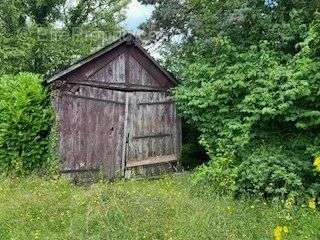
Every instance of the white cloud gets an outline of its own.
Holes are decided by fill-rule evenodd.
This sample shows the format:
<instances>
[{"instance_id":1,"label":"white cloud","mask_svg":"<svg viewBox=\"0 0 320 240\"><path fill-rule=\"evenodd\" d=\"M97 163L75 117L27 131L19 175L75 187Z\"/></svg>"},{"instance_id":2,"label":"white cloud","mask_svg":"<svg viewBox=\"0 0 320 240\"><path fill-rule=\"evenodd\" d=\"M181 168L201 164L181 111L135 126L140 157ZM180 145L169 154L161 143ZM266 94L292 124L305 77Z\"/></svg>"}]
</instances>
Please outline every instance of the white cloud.
<instances>
[{"instance_id":1,"label":"white cloud","mask_svg":"<svg viewBox=\"0 0 320 240\"><path fill-rule=\"evenodd\" d=\"M134 32L138 30L138 26L145 21L150 17L154 8L150 5L144 5L140 4L137 0L132 0L128 6L127 9L126 13L126 17L127 17L124 23L124 27L128 30Z\"/></svg>"},{"instance_id":2,"label":"white cloud","mask_svg":"<svg viewBox=\"0 0 320 240\"><path fill-rule=\"evenodd\" d=\"M128 5L126 11L126 20L122 23L123 27L129 31L134 32L138 31L138 26L149 18L151 17L152 12L154 8L152 5L144 5L140 4L137 0L131 0L131 1ZM66 3L67 6L70 7L74 6L77 2L79 0L67 0Z\"/></svg>"}]
</instances>

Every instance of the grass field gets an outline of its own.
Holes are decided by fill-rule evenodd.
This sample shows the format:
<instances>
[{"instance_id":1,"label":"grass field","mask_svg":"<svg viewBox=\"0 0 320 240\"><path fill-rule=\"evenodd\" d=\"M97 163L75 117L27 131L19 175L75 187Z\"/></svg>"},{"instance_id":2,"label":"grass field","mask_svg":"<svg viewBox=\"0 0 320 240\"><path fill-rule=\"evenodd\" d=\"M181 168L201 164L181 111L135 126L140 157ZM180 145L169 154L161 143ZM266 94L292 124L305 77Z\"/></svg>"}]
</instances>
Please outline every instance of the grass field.
<instances>
[{"instance_id":1,"label":"grass field","mask_svg":"<svg viewBox=\"0 0 320 240\"><path fill-rule=\"evenodd\" d=\"M257 201L234 200L228 197L211 196L203 197L197 197L190 192L190 183L188 177L168 177L162 180L144 181L123 181L110 184L100 183L87 187L76 186L63 179L51 180L46 180L34 177L27 179L1 179L0 186L0 239L143 239L237 239L250 240L273 239L274 229L277 225L288 227L288 232L283 239L320 239L320 211L314 210L304 207L289 209L284 208L279 204L269 204Z\"/></svg>"}]
</instances>

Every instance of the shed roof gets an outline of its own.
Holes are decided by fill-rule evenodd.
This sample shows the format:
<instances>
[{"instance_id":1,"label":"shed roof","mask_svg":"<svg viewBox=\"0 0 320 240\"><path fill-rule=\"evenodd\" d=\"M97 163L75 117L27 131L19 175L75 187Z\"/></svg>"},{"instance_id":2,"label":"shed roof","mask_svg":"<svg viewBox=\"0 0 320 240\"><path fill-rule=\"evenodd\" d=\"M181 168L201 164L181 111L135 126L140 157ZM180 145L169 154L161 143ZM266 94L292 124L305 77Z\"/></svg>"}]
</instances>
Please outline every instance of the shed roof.
<instances>
[{"instance_id":1,"label":"shed roof","mask_svg":"<svg viewBox=\"0 0 320 240\"><path fill-rule=\"evenodd\" d=\"M128 33L116 41L93 53L86 57L81 59L73 64L69 67L55 74L45 81L48 83L51 83L72 72L76 70L82 66L107 53L111 51L125 43L128 45L134 46L141 50L146 57L171 81L176 84L178 82L177 81L173 75L165 69L152 57L150 55L141 45L138 39L133 35L129 33Z\"/></svg>"}]
</instances>

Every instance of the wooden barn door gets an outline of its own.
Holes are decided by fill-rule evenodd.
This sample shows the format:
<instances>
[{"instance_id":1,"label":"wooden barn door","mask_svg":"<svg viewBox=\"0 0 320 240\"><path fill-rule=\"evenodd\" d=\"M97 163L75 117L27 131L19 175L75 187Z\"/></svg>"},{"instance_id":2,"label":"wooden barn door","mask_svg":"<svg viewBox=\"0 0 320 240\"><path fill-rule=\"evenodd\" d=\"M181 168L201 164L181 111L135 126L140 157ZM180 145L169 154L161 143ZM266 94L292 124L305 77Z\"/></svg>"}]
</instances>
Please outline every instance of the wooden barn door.
<instances>
[{"instance_id":1,"label":"wooden barn door","mask_svg":"<svg viewBox=\"0 0 320 240\"><path fill-rule=\"evenodd\" d=\"M69 93L62 95L58 108L60 135L60 153L63 161L62 166L62 172L67 173L74 173L100 171L109 179L114 178L116 172L121 170L123 146L124 120L125 107L125 93L117 91L106 91L101 89L86 87L82 87L74 93Z\"/></svg>"},{"instance_id":2,"label":"wooden barn door","mask_svg":"<svg viewBox=\"0 0 320 240\"><path fill-rule=\"evenodd\" d=\"M129 93L128 115L126 133L128 140L126 144L126 166L129 167L139 166L173 161L177 160L178 154L177 149L177 145L179 141L177 133L177 123L175 106L171 100L168 93L164 92L135 92L133 93Z\"/></svg>"}]
</instances>

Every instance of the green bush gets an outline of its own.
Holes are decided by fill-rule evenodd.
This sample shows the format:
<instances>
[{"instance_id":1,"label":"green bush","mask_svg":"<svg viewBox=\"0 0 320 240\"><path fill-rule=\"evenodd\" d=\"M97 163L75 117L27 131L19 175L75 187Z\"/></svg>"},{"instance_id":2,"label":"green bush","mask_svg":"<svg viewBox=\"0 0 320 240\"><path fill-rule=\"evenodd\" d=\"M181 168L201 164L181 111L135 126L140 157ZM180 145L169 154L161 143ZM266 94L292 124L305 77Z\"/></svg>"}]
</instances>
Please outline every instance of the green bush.
<instances>
[{"instance_id":1,"label":"green bush","mask_svg":"<svg viewBox=\"0 0 320 240\"><path fill-rule=\"evenodd\" d=\"M0 168L0 172L14 172L17 174L22 174L43 169L50 159L49 149L50 143L49 137L53 118L52 110L49 103L49 98L47 93L44 89L42 85L40 76L29 73L22 73L16 76L10 75L5 75L0 78Z\"/></svg>"},{"instance_id":2,"label":"green bush","mask_svg":"<svg viewBox=\"0 0 320 240\"><path fill-rule=\"evenodd\" d=\"M254 196L266 199L280 199L284 200L290 198L297 200L303 200L307 197L320 197L320 178L313 163L313 159L306 148L312 143L312 133L307 138L305 135L279 136L281 131L277 134L273 135L269 132L265 132L266 136L261 132L260 138L256 137L253 143L250 144L241 154L234 158L216 157L207 164L198 168L193 175L193 183L196 188L204 190L210 189L216 192L230 193L237 197L244 196Z\"/></svg>"},{"instance_id":3,"label":"green bush","mask_svg":"<svg viewBox=\"0 0 320 240\"><path fill-rule=\"evenodd\" d=\"M236 185L235 184L235 180L237 176L238 171L231 158L220 157L210 161L208 164L199 167L195 172L192 177L192 183L193 187L197 192L202 193L212 192L216 193L225 194L233 193L235 189Z\"/></svg>"},{"instance_id":4,"label":"green bush","mask_svg":"<svg viewBox=\"0 0 320 240\"><path fill-rule=\"evenodd\" d=\"M258 195L267 198L279 197L285 199L290 195L298 195L304 191L306 186L304 186L305 180L304 175L308 169L312 169L311 164L305 164L308 162L298 156L296 156L278 148L272 148L263 146L257 150L241 162L236 180L236 194L241 195Z\"/></svg>"}]
</instances>

